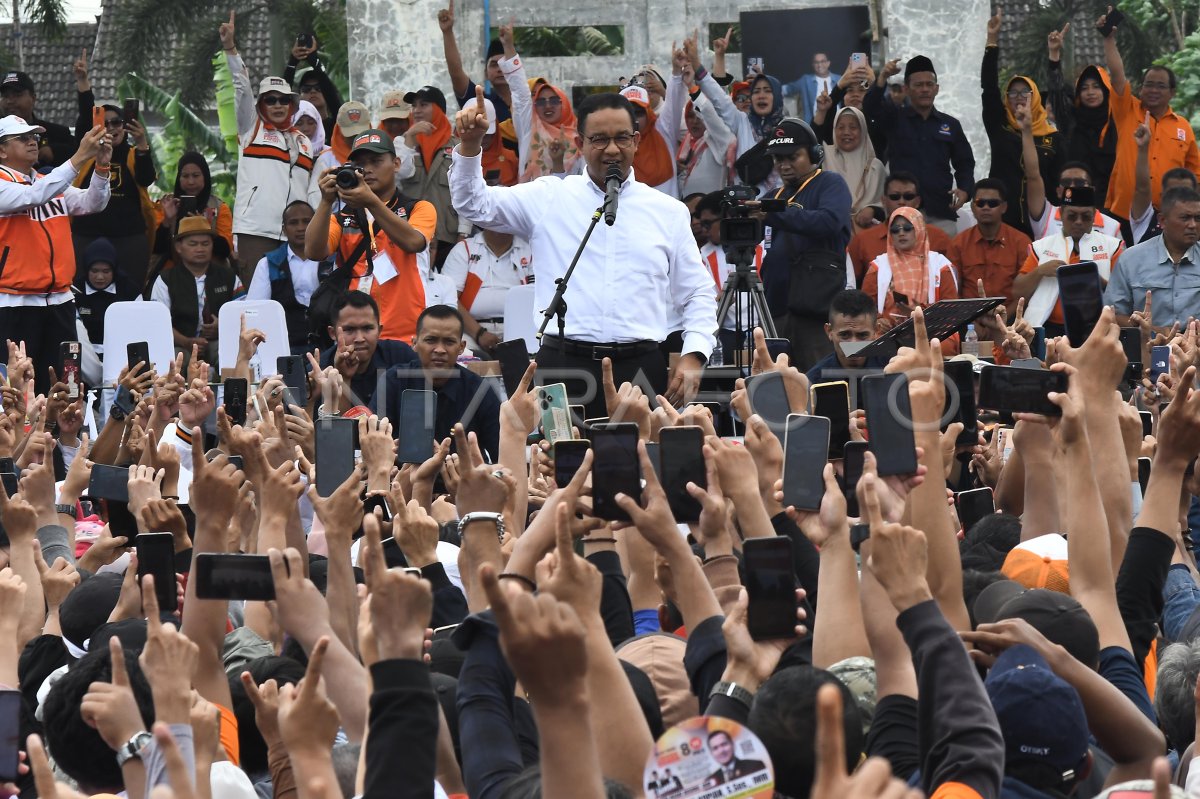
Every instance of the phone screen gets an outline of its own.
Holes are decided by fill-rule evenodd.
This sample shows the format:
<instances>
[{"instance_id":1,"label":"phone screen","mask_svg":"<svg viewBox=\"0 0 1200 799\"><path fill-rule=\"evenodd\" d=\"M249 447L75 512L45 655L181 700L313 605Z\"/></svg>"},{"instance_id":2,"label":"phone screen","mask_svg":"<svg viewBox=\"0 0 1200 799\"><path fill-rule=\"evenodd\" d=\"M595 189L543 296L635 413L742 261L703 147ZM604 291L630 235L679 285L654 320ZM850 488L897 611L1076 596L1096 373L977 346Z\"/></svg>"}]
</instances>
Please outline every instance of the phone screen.
<instances>
[{"instance_id":1,"label":"phone screen","mask_svg":"<svg viewBox=\"0 0 1200 799\"><path fill-rule=\"evenodd\" d=\"M89 480L88 496L93 499L102 499L128 502L128 483L129 471L128 467L120 467L103 464L95 464L92 469Z\"/></svg>"},{"instance_id":2,"label":"phone screen","mask_svg":"<svg viewBox=\"0 0 1200 799\"><path fill-rule=\"evenodd\" d=\"M955 495L955 503L957 512L964 534L969 532L981 519L995 512L994 499L992 489L986 487L960 492Z\"/></svg>"},{"instance_id":3,"label":"phone screen","mask_svg":"<svg viewBox=\"0 0 1200 799\"><path fill-rule=\"evenodd\" d=\"M1153 415L1148 411L1139 411L1139 415L1142 423L1142 432L1143 438L1153 434Z\"/></svg>"},{"instance_id":4,"label":"phone screen","mask_svg":"<svg viewBox=\"0 0 1200 799\"><path fill-rule=\"evenodd\" d=\"M618 494L624 494L641 503L641 471L637 448L638 428L636 424L615 424L593 430L592 437L593 458L592 475L593 511L598 518L610 520L628 521L629 517L616 503L614 497Z\"/></svg>"},{"instance_id":5,"label":"phone screen","mask_svg":"<svg viewBox=\"0 0 1200 799\"><path fill-rule=\"evenodd\" d=\"M7 782L16 782L19 778L19 763L21 744L21 727L20 723L21 707L21 693L17 690L0 690L0 780Z\"/></svg>"},{"instance_id":6,"label":"phone screen","mask_svg":"<svg viewBox=\"0 0 1200 799\"><path fill-rule=\"evenodd\" d=\"M1082 346L1100 318L1103 307L1103 292L1096 262L1087 261L1058 267L1056 271L1065 327L1070 345L1074 347Z\"/></svg>"},{"instance_id":7,"label":"phone screen","mask_svg":"<svg viewBox=\"0 0 1200 799\"><path fill-rule=\"evenodd\" d=\"M870 450L876 459L877 471L880 476L915 473L917 465L911 405L907 377L903 374L883 374L864 376L860 384L863 392Z\"/></svg>"},{"instance_id":8,"label":"phone screen","mask_svg":"<svg viewBox=\"0 0 1200 799\"><path fill-rule=\"evenodd\" d=\"M201 599L268 601L275 599L275 589L269 560L267 555L224 553L199 553L195 558L196 596Z\"/></svg>"},{"instance_id":9,"label":"phone screen","mask_svg":"<svg viewBox=\"0 0 1200 799\"><path fill-rule=\"evenodd\" d=\"M231 423L237 425L245 425L247 416L248 383L245 378L226 378L223 383L223 400L226 413Z\"/></svg>"},{"instance_id":10,"label":"phone screen","mask_svg":"<svg viewBox=\"0 0 1200 799\"><path fill-rule=\"evenodd\" d=\"M947 424L958 421L963 423L963 430L955 443L959 446L972 446L978 442L978 427L973 364L967 361L947 361L944 365L944 371L947 379L946 402L943 423ZM956 412L951 416L947 416L952 410Z\"/></svg>"},{"instance_id":11,"label":"phone screen","mask_svg":"<svg viewBox=\"0 0 1200 799\"><path fill-rule=\"evenodd\" d=\"M277 357L277 371L282 377L286 389L285 398L285 404L303 407L307 404L307 378L302 357L295 355Z\"/></svg>"},{"instance_id":12,"label":"phone screen","mask_svg":"<svg viewBox=\"0 0 1200 799\"><path fill-rule=\"evenodd\" d=\"M511 397L517 389L521 379L529 366L530 358L525 340L521 338L502 342L495 347L495 354L500 364L502 378L507 395Z\"/></svg>"},{"instance_id":13,"label":"phone screen","mask_svg":"<svg viewBox=\"0 0 1200 799\"><path fill-rule=\"evenodd\" d=\"M1014 413L1033 413L1048 416L1061 416L1062 410L1047 398L1049 392L1065 393L1068 388L1068 377L1066 372L1024 369L999 366L992 366L984 369L981 375L979 405L998 411Z\"/></svg>"},{"instance_id":14,"label":"phone screen","mask_svg":"<svg viewBox=\"0 0 1200 799\"><path fill-rule=\"evenodd\" d=\"M793 506L799 510L819 510L824 492L823 471L828 458L831 421L825 417L794 414L788 417L784 446L783 490L785 506Z\"/></svg>"},{"instance_id":15,"label":"phone screen","mask_svg":"<svg viewBox=\"0 0 1200 799\"><path fill-rule=\"evenodd\" d=\"M703 431L698 427L673 427L660 430L660 449L659 453L661 482L672 511L677 521L683 523L700 521L701 504L687 492L686 486L690 482L707 489L706 465L703 454Z\"/></svg>"},{"instance_id":16,"label":"phone screen","mask_svg":"<svg viewBox=\"0 0 1200 799\"><path fill-rule=\"evenodd\" d=\"M574 477L582 465L586 453L591 446L589 441L580 439L564 439L555 443L552 450L555 473L555 483L559 488L567 485Z\"/></svg>"},{"instance_id":17,"label":"phone screen","mask_svg":"<svg viewBox=\"0 0 1200 799\"><path fill-rule=\"evenodd\" d=\"M750 538L743 542L743 554L745 570L745 581L748 597L748 629L753 640L793 637L797 621L796 614L797 606L795 594L796 582L793 563L791 540L784 535L768 538Z\"/></svg>"},{"instance_id":18,"label":"phone screen","mask_svg":"<svg viewBox=\"0 0 1200 799\"><path fill-rule=\"evenodd\" d=\"M328 497L347 479L353 471L355 463L353 439L353 425L336 423L329 419L317 420L315 428L316 488L319 496Z\"/></svg>"},{"instance_id":19,"label":"phone screen","mask_svg":"<svg viewBox=\"0 0 1200 799\"><path fill-rule=\"evenodd\" d=\"M844 381L816 384L811 390L812 415L827 418L830 422L828 459L837 459L841 457L843 448L851 439L849 428L850 417L848 384Z\"/></svg>"},{"instance_id":20,"label":"phone screen","mask_svg":"<svg viewBox=\"0 0 1200 799\"><path fill-rule=\"evenodd\" d=\"M125 123L136 122L139 120L140 112L140 104L138 99L134 98L125 98L123 105L123 116Z\"/></svg>"},{"instance_id":21,"label":"phone screen","mask_svg":"<svg viewBox=\"0 0 1200 799\"><path fill-rule=\"evenodd\" d=\"M1159 376L1170 371L1170 346L1152 346L1151 353L1150 377L1151 383L1156 383Z\"/></svg>"},{"instance_id":22,"label":"phone screen","mask_svg":"<svg viewBox=\"0 0 1200 799\"><path fill-rule=\"evenodd\" d=\"M151 532L138 534L135 539L138 564L138 582L148 574L154 578L155 590L160 610L171 612L177 608L177 594L174 557L174 536L170 533Z\"/></svg>"},{"instance_id":23,"label":"phone screen","mask_svg":"<svg viewBox=\"0 0 1200 799\"><path fill-rule=\"evenodd\" d=\"M401 406L397 462L420 464L432 457L435 433L434 428L436 408L436 397L434 391L404 390L401 396Z\"/></svg>"},{"instance_id":24,"label":"phone screen","mask_svg":"<svg viewBox=\"0 0 1200 799\"><path fill-rule=\"evenodd\" d=\"M867 441L851 441L846 444L843 451L843 462L842 485L847 504L847 514L851 517L857 517L861 515L857 499L856 489L863 472L865 454L868 448Z\"/></svg>"},{"instance_id":25,"label":"phone screen","mask_svg":"<svg viewBox=\"0 0 1200 799\"><path fill-rule=\"evenodd\" d=\"M151 368L152 366L150 359L148 342L143 341L127 343L127 366L131 370L139 363L144 363L146 368Z\"/></svg>"},{"instance_id":26,"label":"phone screen","mask_svg":"<svg viewBox=\"0 0 1200 799\"><path fill-rule=\"evenodd\" d=\"M782 442L784 435L787 418L792 412L783 380L783 374L777 371L771 371L752 376L745 380L747 396L752 411L765 420Z\"/></svg>"},{"instance_id":27,"label":"phone screen","mask_svg":"<svg viewBox=\"0 0 1200 799\"><path fill-rule=\"evenodd\" d=\"M1124 353L1129 364L1126 376L1126 380L1136 384L1140 383L1143 356L1142 351L1141 329L1136 327L1121 327L1120 332L1120 339Z\"/></svg>"},{"instance_id":28,"label":"phone screen","mask_svg":"<svg viewBox=\"0 0 1200 799\"><path fill-rule=\"evenodd\" d=\"M1148 457L1138 457L1138 478L1142 493L1144 497L1150 479L1152 460Z\"/></svg>"},{"instance_id":29,"label":"phone screen","mask_svg":"<svg viewBox=\"0 0 1200 799\"><path fill-rule=\"evenodd\" d=\"M393 536L382 540L382 548L386 565L389 569L394 568L408 568L408 563L399 544Z\"/></svg>"},{"instance_id":30,"label":"phone screen","mask_svg":"<svg viewBox=\"0 0 1200 799\"><path fill-rule=\"evenodd\" d=\"M181 195L178 199L179 204L178 209L178 217L181 218L196 214L198 210L197 197L193 195Z\"/></svg>"},{"instance_id":31,"label":"phone screen","mask_svg":"<svg viewBox=\"0 0 1200 799\"><path fill-rule=\"evenodd\" d=\"M68 394L71 399L78 398L80 394L81 380L80 372L81 364L81 344L77 341L62 342L60 351L61 359L61 370L59 374L60 380L68 386Z\"/></svg>"}]
</instances>

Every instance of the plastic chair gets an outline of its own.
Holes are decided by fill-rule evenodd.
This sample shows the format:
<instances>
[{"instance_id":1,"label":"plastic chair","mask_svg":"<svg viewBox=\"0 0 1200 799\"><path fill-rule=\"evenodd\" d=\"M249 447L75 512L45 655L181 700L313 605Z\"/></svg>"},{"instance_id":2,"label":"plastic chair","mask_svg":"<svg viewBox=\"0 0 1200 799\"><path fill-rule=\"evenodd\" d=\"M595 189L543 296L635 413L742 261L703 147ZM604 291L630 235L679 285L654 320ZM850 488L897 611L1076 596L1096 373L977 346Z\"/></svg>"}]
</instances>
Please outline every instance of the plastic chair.
<instances>
[{"instance_id":1,"label":"plastic chair","mask_svg":"<svg viewBox=\"0 0 1200 799\"><path fill-rule=\"evenodd\" d=\"M247 328L257 328L265 334L266 340L259 346L257 354L251 361L251 370L255 383L265 375L276 374L277 357L291 356L285 314L281 304L274 300L228 301L221 308L218 315L218 358L222 369L233 367L236 362L239 342L241 317L245 315Z\"/></svg>"},{"instance_id":2,"label":"plastic chair","mask_svg":"<svg viewBox=\"0 0 1200 799\"><path fill-rule=\"evenodd\" d=\"M530 355L538 351L540 343L536 337L539 315L535 307L535 284L513 286L505 293L504 312L504 335L506 340L524 339Z\"/></svg>"},{"instance_id":3,"label":"plastic chair","mask_svg":"<svg viewBox=\"0 0 1200 799\"><path fill-rule=\"evenodd\" d=\"M129 343L144 341L148 342L150 357L158 374L166 374L174 360L175 355L169 307L159 302L136 300L117 302L109 306L105 314L103 381L106 386L111 386L116 382L127 361L126 350Z\"/></svg>"}]
</instances>

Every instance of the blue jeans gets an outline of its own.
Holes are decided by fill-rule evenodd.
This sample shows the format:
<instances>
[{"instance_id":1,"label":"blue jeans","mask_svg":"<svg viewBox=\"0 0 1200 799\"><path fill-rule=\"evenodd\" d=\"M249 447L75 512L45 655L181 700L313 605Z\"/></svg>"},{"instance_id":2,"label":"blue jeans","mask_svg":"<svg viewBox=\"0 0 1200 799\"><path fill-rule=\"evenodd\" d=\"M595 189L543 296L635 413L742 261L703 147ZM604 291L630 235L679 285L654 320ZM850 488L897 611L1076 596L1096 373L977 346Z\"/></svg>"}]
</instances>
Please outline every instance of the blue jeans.
<instances>
[{"instance_id":1,"label":"blue jeans","mask_svg":"<svg viewBox=\"0 0 1200 799\"><path fill-rule=\"evenodd\" d=\"M1165 602L1162 619L1163 633L1170 642L1177 641L1184 625L1194 610L1200 603L1200 588L1185 565L1177 564L1170 567L1164 587L1163 594Z\"/></svg>"}]
</instances>

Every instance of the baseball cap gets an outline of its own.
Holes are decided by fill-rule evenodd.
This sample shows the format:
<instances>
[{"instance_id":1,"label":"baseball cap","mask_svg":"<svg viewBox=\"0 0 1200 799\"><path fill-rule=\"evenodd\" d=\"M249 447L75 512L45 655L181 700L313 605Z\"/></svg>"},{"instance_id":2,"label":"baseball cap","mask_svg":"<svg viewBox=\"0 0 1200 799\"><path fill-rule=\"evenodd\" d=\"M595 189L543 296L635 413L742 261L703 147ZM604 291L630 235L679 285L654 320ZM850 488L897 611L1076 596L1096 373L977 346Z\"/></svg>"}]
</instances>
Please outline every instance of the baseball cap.
<instances>
[{"instance_id":1,"label":"baseball cap","mask_svg":"<svg viewBox=\"0 0 1200 799\"><path fill-rule=\"evenodd\" d=\"M431 102L440 107L444 113L447 109L447 105L445 97L441 90L433 86L425 85L415 91L404 94L403 100L411 105L418 99L422 99Z\"/></svg>"},{"instance_id":2,"label":"baseball cap","mask_svg":"<svg viewBox=\"0 0 1200 799\"><path fill-rule=\"evenodd\" d=\"M399 91L389 91L383 95L379 117L380 121L387 119L406 119L410 117L411 113L411 105L405 101L403 93Z\"/></svg>"},{"instance_id":3,"label":"baseball cap","mask_svg":"<svg viewBox=\"0 0 1200 799\"><path fill-rule=\"evenodd\" d=\"M365 132L371 128L371 121L369 111L363 103L355 101L348 101L339 108L336 120L336 124L342 135L348 140Z\"/></svg>"},{"instance_id":4,"label":"baseball cap","mask_svg":"<svg viewBox=\"0 0 1200 799\"><path fill-rule=\"evenodd\" d=\"M215 234L209 221L204 216L188 216L180 220L174 238L177 241L187 236L199 234L205 234L215 239Z\"/></svg>"},{"instance_id":5,"label":"baseball cap","mask_svg":"<svg viewBox=\"0 0 1200 799\"><path fill-rule=\"evenodd\" d=\"M1005 744L1005 771L1024 764L1047 766L1061 776L1061 783L1067 783L1077 776L1088 752L1088 727L1083 705L1076 690L1052 671L1043 657L1028 645L1018 644L1001 653L985 679L985 687L998 720Z\"/></svg>"},{"instance_id":6,"label":"baseball cap","mask_svg":"<svg viewBox=\"0 0 1200 799\"><path fill-rule=\"evenodd\" d=\"M739 93L749 93L751 87L749 81L736 81L731 85L730 96L736 98Z\"/></svg>"},{"instance_id":7,"label":"baseball cap","mask_svg":"<svg viewBox=\"0 0 1200 799\"><path fill-rule=\"evenodd\" d=\"M32 132L41 133L46 132L43 127L29 124L21 117L14 115L8 115L0 119L0 139L10 136L19 135Z\"/></svg>"},{"instance_id":8,"label":"baseball cap","mask_svg":"<svg viewBox=\"0 0 1200 799\"><path fill-rule=\"evenodd\" d=\"M1042 589L1029 589L1011 580L997 581L981 591L973 606L973 612L978 624L997 622L1006 619L1023 619L1051 642L1063 646L1074 658L1093 668L1098 661L1100 648L1098 632L1093 620L1079 602L1068 594Z\"/></svg>"},{"instance_id":9,"label":"baseball cap","mask_svg":"<svg viewBox=\"0 0 1200 799\"><path fill-rule=\"evenodd\" d=\"M1020 583L1028 588L1044 588L1065 593L1069 593L1069 571L1066 539L1061 535L1053 533L1036 537L1022 542L1012 549L1006 557L1001 570L1005 576Z\"/></svg>"},{"instance_id":10,"label":"baseball cap","mask_svg":"<svg viewBox=\"0 0 1200 799\"><path fill-rule=\"evenodd\" d=\"M354 137L351 144L350 155L363 151L391 155L395 156L395 150L392 138L384 131L377 129L370 129Z\"/></svg>"},{"instance_id":11,"label":"baseball cap","mask_svg":"<svg viewBox=\"0 0 1200 799\"><path fill-rule=\"evenodd\" d=\"M488 128L485 134L490 135L496 133L496 110L494 104L489 100L485 98L483 102L488 121ZM462 110L474 109L477 105L476 98L472 96L469 100L462 105Z\"/></svg>"},{"instance_id":12,"label":"baseball cap","mask_svg":"<svg viewBox=\"0 0 1200 799\"><path fill-rule=\"evenodd\" d=\"M874 659L862 656L854 656L839 661L831 665L828 670L846 686L854 697L862 719L864 736L869 732L877 702L877 678Z\"/></svg>"},{"instance_id":13,"label":"baseball cap","mask_svg":"<svg viewBox=\"0 0 1200 799\"><path fill-rule=\"evenodd\" d=\"M260 82L257 97L260 98L270 92L274 92L295 98L299 96L293 91L289 83L281 77L275 76L269 76L264 78Z\"/></svg>"},{"instance_id":14,"label":"baseball cap","mask_svg":"<svg viewBox=\"0 0 1200 799\"><path fill-rule=\"evenodd\" d=\"M632 103L639 105L644 109L649 108L650 104L650 98L646 89L638 85L630 85L621 90L620 94L625 97Z\"/></svg>"},{"instance_id":15,"label":"baseball cap","mask_svg":"<svg viewBox=\"0 0 1200 799\"><path fill-rule=\"evenodd\" d=\"M1095 207L1096 203L1096 198L1095 189L1090 186L1071 186L1063 190L1062 204L1065 206L1080 207Z\"/></svg>"},{"instance_id":16,"label":"baseball cap","mask_svg":"<svg viewBox=\"0 0 1200 799\"><path fill-rule=\"evenodd\" d=\"M778 154L789 155L803 148L810 147L816 144L810 129L797 119L791 118L785 118L779 122L771 133L766 146L766 154Z\"/></svg>"},{"instance_id":17,"label":"baseball cap","mask_svg":"<svg viewBox=\"0 0 1200 799\"><path fill-rule=\"evenodd\" d=\"M36 93L34 83L31 78L27 73L19 71L11 71L6 73L4 77L0 82L0 93L9 90L21 91L26 90L32 93Z\"/></svg>"}]
</instances>

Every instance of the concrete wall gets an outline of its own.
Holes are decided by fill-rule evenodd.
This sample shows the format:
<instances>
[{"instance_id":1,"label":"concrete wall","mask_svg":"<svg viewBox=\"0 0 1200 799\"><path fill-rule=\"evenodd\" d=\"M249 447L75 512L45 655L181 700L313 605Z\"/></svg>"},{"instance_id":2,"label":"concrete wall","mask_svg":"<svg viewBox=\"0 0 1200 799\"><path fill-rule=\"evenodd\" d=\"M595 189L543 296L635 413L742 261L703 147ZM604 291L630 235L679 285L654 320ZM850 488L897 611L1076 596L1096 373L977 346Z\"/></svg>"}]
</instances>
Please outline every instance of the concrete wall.
<instances>
[{"instance_id":1,"label":"concrete wall","mask_svg":"<svg viewBox=\"0 0 1200 799\"><path fill-rule=\"evenodd\" d=\"M612 83L646 63L658 64L667 72L671 46L697 27L705 39L708 24L737 21L739 11L797 9L856 4L811 0L640 0L545 0L541 3L516 5L509 0L491 3L492 25L511 19L515 25L624 25L626 54L614 57L560 58L525 58L526 74L544 76L559 86ZM990 0L880 0L887 39L881 42L882 52L907 57L922 52L934 60L942 87L938 107L961 118L976 151L976 177L987 175L987 146L980 119L978 77ZM384 91L394 88L414 89L428 82L439 86L451 98L436 14L446 0L347 0L351 61L352 97L376 108ZM467 71L477 77L482 74L484 16L481 2L456 2L456 35ZM738 54L730 54L730 70L740 66Z\"/></svg>"}]
</instances>

